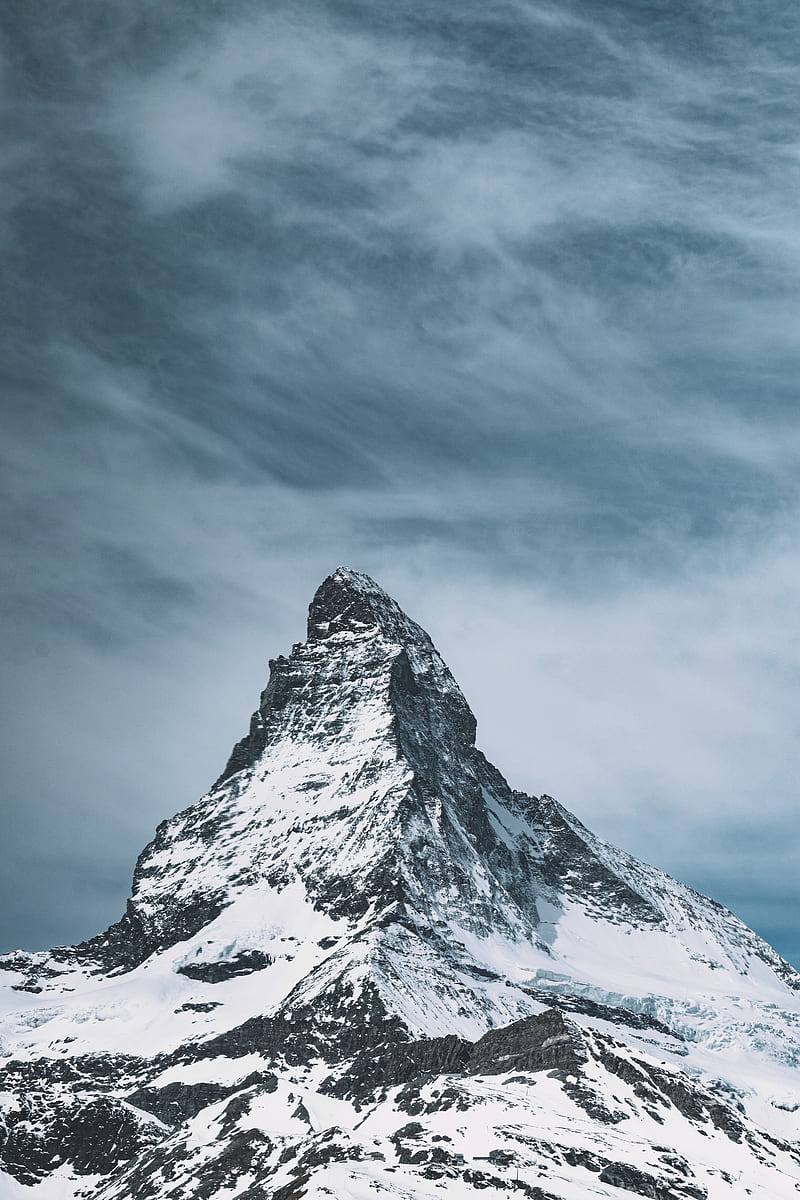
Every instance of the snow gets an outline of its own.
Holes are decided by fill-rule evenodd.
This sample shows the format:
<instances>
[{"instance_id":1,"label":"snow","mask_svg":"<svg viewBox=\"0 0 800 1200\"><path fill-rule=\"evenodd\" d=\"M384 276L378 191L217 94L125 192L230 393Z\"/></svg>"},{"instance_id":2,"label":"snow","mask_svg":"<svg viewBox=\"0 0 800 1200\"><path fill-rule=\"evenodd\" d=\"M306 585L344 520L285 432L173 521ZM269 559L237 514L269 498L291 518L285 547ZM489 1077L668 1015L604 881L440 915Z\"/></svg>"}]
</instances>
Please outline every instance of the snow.
<instances>
[{"instance_id":1,"label":"snow","mask_svg":"<svg viewBox=\"0 0 800 1200\"><path fill-rule=\"evenodd\" d=\"M274 668L287 690L278 710L262 714L269 735L262 755L162 827L137 868L132 908L160 949L125 974L91 973L91 963L54 963L46 955L26 956L31 967L58 969L41 977L41 993L18 991L24 972L0 974L0 1052L5 1060L77 1060L86 1055L137 1055L147 1087L217 1083L233 1088L258 1072L278 1074L277 1087L251 1087L235 1128L262 1131L275 1143L270 1189L291 1181L294 1156L277 1165L282 1147L304 1148L334 1129L349 1160L316 1165L306 1195L345 1198L471 1196L475 1190L454 1168L439 1179L424 1179L415 1165L399 1163L392 1135L413 1120L395 1087L363 1109L321 1093L322 1080L343 1066L314 1059L290 1067L259 1053L149 1063L237 1028L253 1017L287 1014L374 991L387 1012L416 1037L459 1036L473 1042L488 1030L543 1010L551 998L568 997L658 1018L674 1035L577 1011L571 1018L590 1048L580 1083L621 1120L609 1125L590 1115L560 1079L546 1074L440 1078L422 1086L424 1145L434 1144L511 1187L514 1177L569 1200L621 1195L594 1172L567 1160L578 1150L662 1176L672 1171L664 1147L687 1158L710 1200L743 1196L796 1200L800 1166L757 1130L797 1142L797 1069L800 1064L800 993L788 987L775 954L725 910L594 836L549 798L532 800L510 793L470 749L467 703L427 637L368 578L343 570L337 581L369 601L368 611L333 603L311 639ZM601 1049L611 1038L631 1067L641 1062L734 1098L754 1124L741 1144L661 1100L657 1120L631 1085L605 1068ZM229 1096L170 1134L164 1145L184 1146L189 1159L176 1158L176 1200L191 1200L191 1179L231 1138ZM34 1190L0 1176L0 1200L71 1200L92 1180L75 1182L62 1167ZM182 967L228 963L257 950L270 958L269 966L212 983L181 975ZM400 736L393 681L402 655L411 667L416 726ZM195 933L170 944L171 921L209 896L218 897L222 910ZM261 1186L256 1159L221 1197ZM513 1170L487 1158L510 1145L518 1158ZM97 1195L128 1200L122 1182ZM14 1094L1 1092L0 1112L15 1108ZM440 1102L447 1086L459 1096L459 1106ZM120 1077L118 1095L134 1090L132 1080ZM557 877L543 866L555 854Z\"/></svg>"},{"instance_id":2,"label":"snow","mask_svg":"<svg viewBox=\"0 0 800 1200\"><path fill-rule=\"evenodd\" d=\"M4 1172L0 1172L0 1200L76 1200L79 1194L78 1189L88 1192L99 1180L98 1176L83 1176L78 1182L67 1168L61 1168L33 1186L24 1186Z\"/></svg>"}]
</instances>

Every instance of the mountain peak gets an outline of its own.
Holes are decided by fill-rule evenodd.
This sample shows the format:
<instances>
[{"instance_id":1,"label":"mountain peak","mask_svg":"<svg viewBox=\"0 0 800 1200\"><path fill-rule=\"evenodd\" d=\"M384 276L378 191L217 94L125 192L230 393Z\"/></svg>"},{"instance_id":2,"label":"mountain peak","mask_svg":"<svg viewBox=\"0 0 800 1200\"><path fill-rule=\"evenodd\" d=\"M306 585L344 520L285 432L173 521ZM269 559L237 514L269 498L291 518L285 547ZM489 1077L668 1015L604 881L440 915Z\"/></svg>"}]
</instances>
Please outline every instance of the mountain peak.
<instances>
[{"instance_id":1,"label":"mountain peak","mask_svg":"<svg viewBox=\"0 0 800 1200\"><path fill-rule=\"evenodd\" d=\"M369 577L342 567L322 582L309 609L309 640L271 661L269 682L222 778L198 803L162 822L137 862L131 897L121 920L83 946L0 958L0 1024L0 1195L10 1173L16 1195L55 1169L59 1196L129 1200L145 1194L199 1200L211 1189L233 1195L330 1195L430 1197L430 1182L545 1194L523 1179L551 1178L560 1195L610 1195L610 1189L684 1200L720 1197L733 1159L744 1193L797 1198L796 1075L800 1057L800 976L729 912L598 838L553 799L516 793L474 745L475 718L429 636ZM763 1135L748 1114L770 1122Z\"/></svg>"},{"instance_id":2,"label":"mountain peak","mask_svg":"<svg viewBox=\"0 0 800 1200\"><path fill-rule=\"evenodd\" d=\"M215 788L260 761L267 748L288 737L295 746L299 740L312 739L321 753L325 746L337 757L342 741L356 743L381 712L392 754L408 754L417 766L422 744L434 740L460 754L474 749L476 721L461 691L427 633L369 576L341 565L320 584L309 606L307 642L294 645L290 656L270 660L270 677L251 720L249 733L237 743ZM431 745L424 757L434 765L439 753Z\"/></svg>"},{"instance_id":3,"label":"mountain peak","mask_svg":"<svg viewBox=\"0 0 800 1200\"><path fill-rule=\"evenodd\" d=\"M401 642L422 640L429 642L428 635L404 613L397 603L370 576L341 565L320 584L309 606L307 636L309 642L321 642L336 634L347 632L359 634L377 628L387 638Z\"/></svg>"}]
</instances>

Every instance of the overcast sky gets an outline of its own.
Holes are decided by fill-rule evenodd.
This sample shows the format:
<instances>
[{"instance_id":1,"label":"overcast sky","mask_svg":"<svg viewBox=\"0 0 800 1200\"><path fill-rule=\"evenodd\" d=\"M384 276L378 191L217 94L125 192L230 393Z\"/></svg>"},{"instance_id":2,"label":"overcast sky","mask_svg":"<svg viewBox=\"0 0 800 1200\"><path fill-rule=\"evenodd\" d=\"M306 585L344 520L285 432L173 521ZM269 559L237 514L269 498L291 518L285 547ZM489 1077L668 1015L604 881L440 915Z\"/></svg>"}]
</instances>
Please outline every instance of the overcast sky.
<instances>
[{"instance_id":1,"label":"overcast sky","mask_svg":"<svg viewBox=\"0 0 800 1200\"><path fill-rule=\"evenodd\" d=\"M74 941L97 932L122 912L135 857L159 820L198 798L220 771L266 680L267 660L303 637L305 609L318 582L341 562L374 575L428 629L463 686L479 720L479 743L518 789L551 792L598 832L724 902L800 965L798 841L800 330L800 96L797 85L800 8L789 0L555 0L547 2L312 0L83 0L78 4L3 3L0 252L3 258L2 647L3 676L1 949Z\"/></svg>"}]
</instances>

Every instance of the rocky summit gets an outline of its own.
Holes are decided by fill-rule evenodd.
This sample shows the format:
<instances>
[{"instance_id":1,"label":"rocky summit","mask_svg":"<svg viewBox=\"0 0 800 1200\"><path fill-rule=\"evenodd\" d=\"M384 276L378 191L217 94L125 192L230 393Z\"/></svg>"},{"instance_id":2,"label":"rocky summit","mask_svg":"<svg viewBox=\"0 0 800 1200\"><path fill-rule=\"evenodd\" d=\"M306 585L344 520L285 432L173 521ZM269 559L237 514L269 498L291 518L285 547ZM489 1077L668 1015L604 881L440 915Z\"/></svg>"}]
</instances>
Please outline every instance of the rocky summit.
<instances>
[{"instance_id":1,"label":"rocky summit","mask_svg":"<svg viewBox=\"0 0 800 1200\"><path fill-rule=\"evenodd\" d=\"M643 1196L665 1200L794 1197L800 1192L800 975L728 910L593 835L552 798L515 792L475 746L475 716L428 635L369 577L342 567L322 583L309 608L307 640L271 662L269 679L249 726L211 790L197 804L162 822L137 861L127 912L105 932L78 946L0 957L0 1198L7 1200L265 1200L472 1197L478 1192L553 1200Z\"/></svg>"}]
</instances>

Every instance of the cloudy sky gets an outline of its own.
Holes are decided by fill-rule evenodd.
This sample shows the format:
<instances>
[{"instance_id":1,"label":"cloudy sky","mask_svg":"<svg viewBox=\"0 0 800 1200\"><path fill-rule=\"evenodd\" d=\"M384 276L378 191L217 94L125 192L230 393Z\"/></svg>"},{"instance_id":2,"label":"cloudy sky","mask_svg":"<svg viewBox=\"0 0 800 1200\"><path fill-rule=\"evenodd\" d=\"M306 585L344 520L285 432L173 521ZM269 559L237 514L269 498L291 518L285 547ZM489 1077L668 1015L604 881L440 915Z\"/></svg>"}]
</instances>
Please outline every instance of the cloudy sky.
<instances>
[{"instance_id":1,"label":"cloudy sky","mask_svg":"<svg viewBox=\"0 0 800 1200\"><path fill-rule=\"evenodd\" d=\"M194 801L219 773L266 680L266 661L303 636L305 608L318 582L340 562L371 573L432 633L478 714L480 744L519 789L555 794L595 830L724 902L800 965L797 796L800 651L797 634L800 327L800 106L796 70L800 9L788 0L499 0L495 3L241 0L84 0L79 4L2 4L0 251L3 262L2 600L3 660L1 949L72 941L94 933L121 913L135 857L159 819Z\"/></svg>"}]
</instances>

